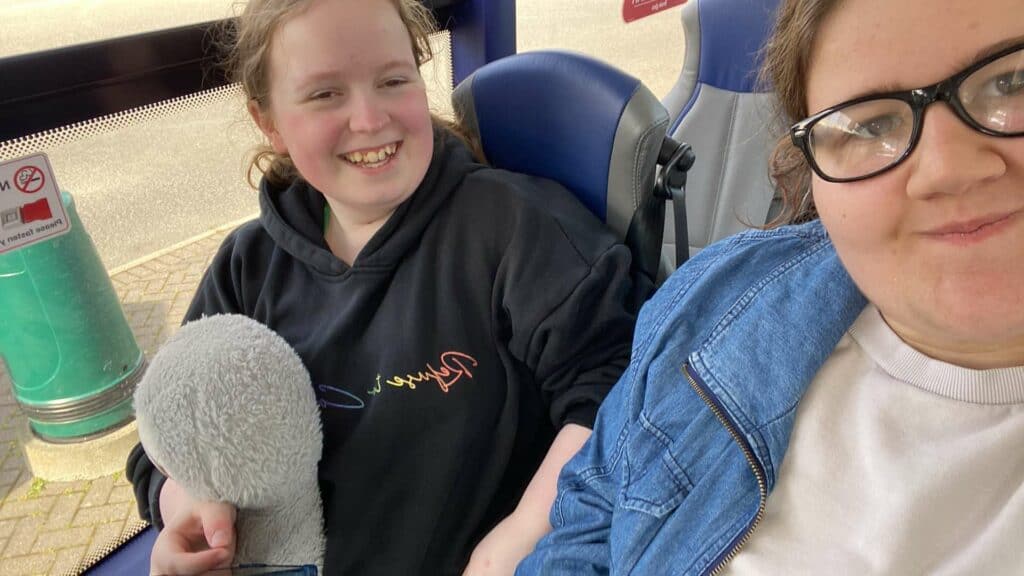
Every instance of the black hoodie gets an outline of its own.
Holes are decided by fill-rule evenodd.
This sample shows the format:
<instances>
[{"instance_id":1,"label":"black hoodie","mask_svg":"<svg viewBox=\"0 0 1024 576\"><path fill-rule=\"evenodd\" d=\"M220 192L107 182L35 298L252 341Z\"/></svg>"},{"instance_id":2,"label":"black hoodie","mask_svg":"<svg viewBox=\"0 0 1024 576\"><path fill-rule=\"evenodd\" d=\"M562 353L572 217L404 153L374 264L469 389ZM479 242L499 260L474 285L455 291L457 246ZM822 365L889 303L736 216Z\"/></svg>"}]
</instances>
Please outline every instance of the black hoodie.
<instances>
[{"instance_id":1,"label":"black hoodie","mask_svg":"<svg viewBox=\"0 0 1024 576\"><path fill-rule=\"evenodd\" d=\"M628 364L637 295L651 288L630 275L630 253L582 204L554 182L476 165L465 147L450 135L437 138L434 157L423 182L363 248L351 268L332 254L323 240L324 196L301 180L286 189L273 189L264 182L260 193L261 217L231 233L213 259L185 319L220 313L242 313L279 332L296 350L309 369L322 410L325 446L319 469L327 536L325 572L330 575L460 574L477 542L514 508L559 428L570 422L591 427L600 402ZM144 518L155 507L161 476L139 449L130 460L129 469Z\"/></svg>"}]
</instances>

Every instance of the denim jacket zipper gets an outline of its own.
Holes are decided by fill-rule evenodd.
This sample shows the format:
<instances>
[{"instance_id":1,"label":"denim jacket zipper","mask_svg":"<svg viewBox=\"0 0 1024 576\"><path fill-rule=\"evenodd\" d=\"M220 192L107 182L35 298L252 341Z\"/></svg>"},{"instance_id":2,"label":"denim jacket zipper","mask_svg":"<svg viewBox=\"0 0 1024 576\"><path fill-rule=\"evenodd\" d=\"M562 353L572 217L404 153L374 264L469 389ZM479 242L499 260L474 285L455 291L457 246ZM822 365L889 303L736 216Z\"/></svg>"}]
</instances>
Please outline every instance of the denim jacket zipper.
<instances>
[{"instance_id":1,"label":"denim jacket zipper","mask_svg":"<svg viewBox=\"0 0 1024 576\"><path fill-rule=\"evenodd\" d=\"M732 541L726 551L713 561L710 565L710 570L703 572L707 576L717 576L724 568L739 552L747 542L764 515L767 496L767 488L766 475L760 463L754 456L753 451L746 439L740 434L721 406L689 370L688 364L684 364L682 370L690 384L700 398L704 401L740 447L757 481L759 492L759 501L757 513L752 521L740 535Z\"/></svg>"}]
</instances>

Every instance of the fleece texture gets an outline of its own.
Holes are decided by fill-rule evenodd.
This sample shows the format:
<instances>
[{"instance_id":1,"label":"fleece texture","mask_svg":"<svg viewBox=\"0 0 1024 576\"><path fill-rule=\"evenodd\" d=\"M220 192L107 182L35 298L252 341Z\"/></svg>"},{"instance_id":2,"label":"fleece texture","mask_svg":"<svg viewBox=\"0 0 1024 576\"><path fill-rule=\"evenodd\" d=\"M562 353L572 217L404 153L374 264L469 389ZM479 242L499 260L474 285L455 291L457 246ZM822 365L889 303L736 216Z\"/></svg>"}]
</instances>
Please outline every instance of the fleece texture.
<instances>
[{"instance_id":1,"label":"fleece texture","mask_svg":"<svg viewBox=\"0 0 1024 576\"><path fill-rule=\"evenodd\" d=\"M140 438L148 457L196 499L227 502L238 508L236 563L301 564L315 563L322 568L323 540L322 506L316 471L322 450L322 434L319 410L308 372L299 357L283 338L265 326L243 315L214 315L188 323L164 344L149 366L133 397Z\"/></svg>"}]
</instances>

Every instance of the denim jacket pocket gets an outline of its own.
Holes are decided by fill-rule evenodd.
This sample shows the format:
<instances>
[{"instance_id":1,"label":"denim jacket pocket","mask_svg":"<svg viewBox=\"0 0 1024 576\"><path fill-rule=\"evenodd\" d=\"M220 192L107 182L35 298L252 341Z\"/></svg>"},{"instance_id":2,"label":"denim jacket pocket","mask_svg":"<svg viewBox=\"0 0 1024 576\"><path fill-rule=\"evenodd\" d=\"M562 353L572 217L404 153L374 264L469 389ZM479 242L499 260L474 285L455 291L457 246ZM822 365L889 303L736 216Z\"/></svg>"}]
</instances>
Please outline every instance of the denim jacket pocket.
<instances>
[{"instance_id":1,"label":"denim jacket pocket","mask_svg":"<svg viewBox=\"0 0 1024 576\"><path fill-rule=\"evenodd\" d=\"M643 449L632 451L639 458L630 458L630 481L623 493L619 504L622 508L639 512L658 518L662 518L674 510L692 490L693 484L672 453L673 443L669 442L666 436L641 413L640 424Z\"/></svg>"}]
</instances>

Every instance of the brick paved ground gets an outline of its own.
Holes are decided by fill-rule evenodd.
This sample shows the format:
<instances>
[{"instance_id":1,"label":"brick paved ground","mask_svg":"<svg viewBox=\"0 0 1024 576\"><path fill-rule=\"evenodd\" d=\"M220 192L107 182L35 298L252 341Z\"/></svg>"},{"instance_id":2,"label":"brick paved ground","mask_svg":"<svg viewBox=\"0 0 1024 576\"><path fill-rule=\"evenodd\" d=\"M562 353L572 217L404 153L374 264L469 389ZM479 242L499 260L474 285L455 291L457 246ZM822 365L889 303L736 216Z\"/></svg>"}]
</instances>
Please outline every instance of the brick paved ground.
<instances>
[{"instance_id":1,"label":"brick paved ground","mask_svg":"<svg viewBox=\"0 0 1024 576\"><path fill-rule=\"evenodd\" d=\"M19 444L19 432L27 424L13 398L10 379L0 362L0 576L79 574L86 558L139 527L132 490L123 473L94 479L72 482L46 482L31 475ZM148 358L177 327L206 266L229 229L225 228L173 248L150 259L113 271L111 278L138 343Z\"/></svg>"}]
</instances>

